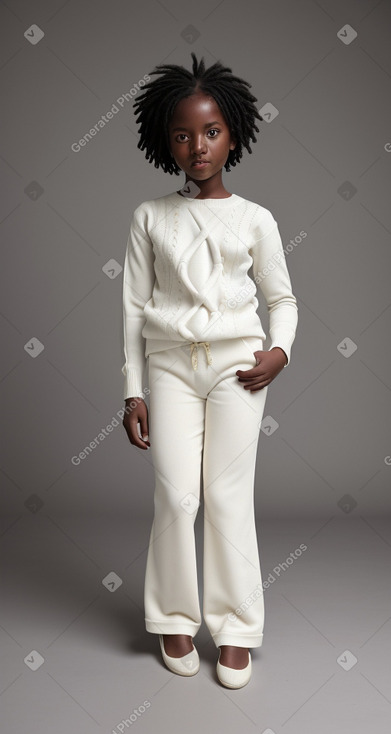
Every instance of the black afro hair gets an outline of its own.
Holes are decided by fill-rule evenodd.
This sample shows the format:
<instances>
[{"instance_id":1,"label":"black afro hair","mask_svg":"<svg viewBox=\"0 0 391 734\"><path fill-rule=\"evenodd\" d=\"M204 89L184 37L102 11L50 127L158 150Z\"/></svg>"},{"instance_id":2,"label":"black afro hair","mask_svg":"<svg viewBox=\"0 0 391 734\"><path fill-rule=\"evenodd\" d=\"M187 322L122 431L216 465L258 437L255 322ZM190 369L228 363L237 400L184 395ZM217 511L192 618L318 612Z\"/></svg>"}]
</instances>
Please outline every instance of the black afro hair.
<instances>
[{"instance_id":1,"label":"black afro hair","mask_svg":"<svg viewBox=\"0 0 391 734\"><path fill-rule=\"evenodd\" d=\"M159 78L145 84L141 93L134 102L136 122L140 123L139 132L140 137L137 147L141 150L146 149L145 158L157 168L161 166L165 172L179 174L181 170L170 153L169 144L168 125L175 107L180 100L199 91L214 98L226 120L232 136L236 142L235 150L230 150L225 166L227 172L242 158L244 146L251 155L250 140L256 143L255 131L259 132L254 119L263 120L255 106L256 98L248 91L252 84L232 74L232 70L218 61L206 70L203 58L198 62L195 53L191 52L193 63L192 73L182 66L171 64L157 65L150 75L161 74Z\"/></svg>"}]
</instances>

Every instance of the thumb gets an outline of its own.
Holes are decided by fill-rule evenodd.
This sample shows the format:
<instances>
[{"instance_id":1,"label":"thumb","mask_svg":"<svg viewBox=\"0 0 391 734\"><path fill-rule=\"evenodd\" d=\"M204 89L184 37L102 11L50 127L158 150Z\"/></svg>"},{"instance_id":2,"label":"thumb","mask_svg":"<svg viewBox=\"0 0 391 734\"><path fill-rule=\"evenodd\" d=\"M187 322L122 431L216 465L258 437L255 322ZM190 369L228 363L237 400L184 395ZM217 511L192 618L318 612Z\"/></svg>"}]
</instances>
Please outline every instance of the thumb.
<instances>
[{"instance_id":1,"label":"thumb","mask_svg":"<svg viewBox=\"0 0 391 734\"><path fill-rule=\"evenodd\" d=\"M148 430L148 426L146 418L143 418L140 423L141 432L141 436L143 440L149 440Z\"/></svg>"}]
</instances>

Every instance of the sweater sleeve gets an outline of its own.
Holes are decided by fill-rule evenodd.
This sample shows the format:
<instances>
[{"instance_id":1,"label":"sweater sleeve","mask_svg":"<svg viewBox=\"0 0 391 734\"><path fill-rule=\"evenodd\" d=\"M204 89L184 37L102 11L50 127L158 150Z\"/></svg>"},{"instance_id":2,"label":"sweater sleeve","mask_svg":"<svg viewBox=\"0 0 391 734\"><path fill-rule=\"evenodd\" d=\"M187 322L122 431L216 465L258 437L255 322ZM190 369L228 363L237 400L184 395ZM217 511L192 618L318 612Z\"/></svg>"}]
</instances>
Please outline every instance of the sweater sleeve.
<instances>
[{"instance_id":1,"label":"sweater sleeve","mask_svg":"<svg viewBox=\"0 0 391 734\"><path fill-rule=\"evenodd\" d=\"M269 329L271 340L269 351L276 346L282 348L286 354L288 362L283 366L289 366L292 345L295 338L298 320L298 312L297 301L292 292L291 282L286 263L282 242L277 223L270 211L263 208L262 224L257 229L256 234L263 233L254 243L249 251L253 259L253 272L255 282L262 292L267 304L269 316Z\"/></svg>"},{"instance_id":2,"label":"sweater sleeve","mask_svg":"<svg viewBox=\"0 0 391 734\"><path fill-rule=\"evenodd\" d=\"M123 279L123 328L125 363L122 368L122 372L125 377L123 397L125 401L128 397L144 397L142 386L143 374L146 362L145 353L145 345L146 341L141 332L146 321L144 314L144 306L152 296L155 279L153 246L146 229L146 211L140 204L135 210L131 221L125 256Z\"/></svg>"}]
</instances>

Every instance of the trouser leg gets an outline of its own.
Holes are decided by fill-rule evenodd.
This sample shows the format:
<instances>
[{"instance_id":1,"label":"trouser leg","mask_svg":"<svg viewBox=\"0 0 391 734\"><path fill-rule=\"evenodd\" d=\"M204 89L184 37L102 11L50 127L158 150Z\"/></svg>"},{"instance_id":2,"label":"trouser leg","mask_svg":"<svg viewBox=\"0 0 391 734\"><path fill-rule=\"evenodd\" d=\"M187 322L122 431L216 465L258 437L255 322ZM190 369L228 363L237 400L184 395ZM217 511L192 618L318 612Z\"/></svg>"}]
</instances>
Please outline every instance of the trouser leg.
<instances>
[{"instance_id":1,"label":"trouser leg","mask_svg":"<svg viewBox=\"0 0 391 734\"><path fill-rule=\"evenodd\" d=\"M220 378L208 394L206 406L203 469L204 503L204 591L203 606L204 618L216 646L227 645L246 647L258 647L262 645L264 620L264 602L254 512L254 480L259 434L268 387L253 393L245 390L235 374L237 369L250 369L256 362L249 345L255 349L254 340L234 340L231 345L213 345L214 369L220 372Z\"/></svg>"},{"instance_id":2,"label":"trouser leg","mask_svg":"<svg viewBox=\"0 0 391 734\"><path fill-rule=\"evenodd\" d=\"M199 605L194 527L200 495L202 453L204 429L205 399L195 394L191 384L191 367L188 354L179 349L174 348L150 355L148 364L150 393L149 432L155 474L154 515L150 536L146 567L144 592L145 622L147 631L155 633L196 635L201 623L201 614Z\"/></svg>"}]
</instances>

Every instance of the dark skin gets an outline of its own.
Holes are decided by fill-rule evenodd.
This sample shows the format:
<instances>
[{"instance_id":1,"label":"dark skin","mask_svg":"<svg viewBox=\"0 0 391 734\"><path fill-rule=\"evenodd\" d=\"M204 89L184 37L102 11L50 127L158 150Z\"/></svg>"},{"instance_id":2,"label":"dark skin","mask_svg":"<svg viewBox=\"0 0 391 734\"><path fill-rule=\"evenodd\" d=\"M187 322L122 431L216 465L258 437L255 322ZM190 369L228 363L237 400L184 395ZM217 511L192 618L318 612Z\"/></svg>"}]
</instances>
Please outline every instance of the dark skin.
<instances>
[{"instance_id":1,"label":"dark skin","mask_svg":"<svg viewBox=\"0 0 391 734\"><path fill-rule=\"evenodd\" d=\"M225 189L222 179L222 170L230 151L234 149L236 144L225 119L215 100L198 90L194 95L181 100L176 106L168 127L170 152L179 168L186 174L186 182L193 181L200 190L195 199L215 198L228 198L231 194ZM275 347L268 351L257 350L254 354L257 365L247 370L237 370L236 374L244 389L252 393L262 389L271 383L284 367L287 362L287 356L281 347ZM129 410L124 416L123 424L131 444L145 451L150 447L147 406L143 398L129 397L124 401ZM248 648L226 645L221 645L220 664L239 670L247 666L248 660ZM181 657L192 650L192 639L191 635L175 634L164 634L164 644L166 653L173 657ZM200 158L208 160L208 165L199 169L192 167L192 162ZM141 438L138 432L138 424L140 424Z\"/></svg>"}]
</instances>

